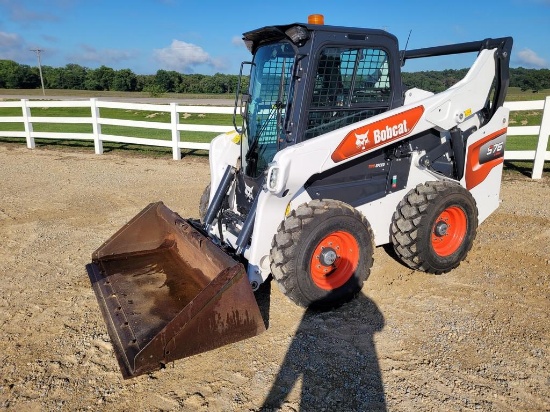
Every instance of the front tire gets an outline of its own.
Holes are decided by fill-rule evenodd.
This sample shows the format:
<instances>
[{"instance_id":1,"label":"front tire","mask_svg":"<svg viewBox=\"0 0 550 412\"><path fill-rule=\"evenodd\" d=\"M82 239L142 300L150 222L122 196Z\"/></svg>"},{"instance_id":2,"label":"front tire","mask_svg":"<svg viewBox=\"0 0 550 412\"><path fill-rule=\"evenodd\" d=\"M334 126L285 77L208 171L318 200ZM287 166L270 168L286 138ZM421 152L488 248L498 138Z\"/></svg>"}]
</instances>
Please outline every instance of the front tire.
<instances>
[{"instance_id":1,"label":"front tire","mask_svg":"<svg viewBox=\"0 0 550 412\"><path fill-rule=\"evenodd\" d=\"M393 216L391 228L391 238L396 254L410 268L436 274L444 273L456 268L465 257L471 248L476 235L478 223L478 212L475 201L469 191L455 183L447 181L434 181L419 185L408 193L399 204Z\"/></svg>"},{"instance_id":2,"label":"front tire","mask_svg":"<svg viewBox=\"0 0 550 412\"><path fill-rule=\"evenodd\" d=\"M330 308L338 306L352 299L361 289L370 272L373 261L373 235L369 224L361 213L347 204L333 200L314 200L298 207L282 222L272 242L271 257L271 271L282 292L295 303L304 307Z\"/></svg>"}]
</instances>

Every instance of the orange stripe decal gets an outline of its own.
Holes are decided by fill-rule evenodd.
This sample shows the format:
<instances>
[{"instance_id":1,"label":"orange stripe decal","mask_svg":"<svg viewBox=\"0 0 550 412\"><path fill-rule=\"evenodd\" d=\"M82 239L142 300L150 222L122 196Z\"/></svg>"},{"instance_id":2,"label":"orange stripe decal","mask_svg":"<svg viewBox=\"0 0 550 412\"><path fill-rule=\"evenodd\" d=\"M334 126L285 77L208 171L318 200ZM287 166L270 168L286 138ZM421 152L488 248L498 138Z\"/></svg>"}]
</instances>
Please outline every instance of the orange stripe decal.
<instances>
[{"instance_id":1,"label":"orange stripe decal","mask_svg":"<svg viewBox=\"0 0 550 412\"><path fill-rule=\"evenodd\" d=\"M503 163L504 159L504 147L506 139L507 128L504 128L487 136L472 144L468 149L467 161L465 173L465 178L466 188L469 190L475 187L484 181L487 176L494 167Z\"/></svg>"},{"instance_id":2,"label":"orange stripe decal","mask_svg":"<svg viewBox=\"0 0 550 412\"><path fill-rule=\"evenodd\" d=\"M410 134L424 113L424 106L418 106L416 107L375 122L365 125L353 130L347 134L333 153L331 157L334 162L339 162L359 154L363 152L367 152L378 147L406 136Z\"/></svg>"}]
</instances>

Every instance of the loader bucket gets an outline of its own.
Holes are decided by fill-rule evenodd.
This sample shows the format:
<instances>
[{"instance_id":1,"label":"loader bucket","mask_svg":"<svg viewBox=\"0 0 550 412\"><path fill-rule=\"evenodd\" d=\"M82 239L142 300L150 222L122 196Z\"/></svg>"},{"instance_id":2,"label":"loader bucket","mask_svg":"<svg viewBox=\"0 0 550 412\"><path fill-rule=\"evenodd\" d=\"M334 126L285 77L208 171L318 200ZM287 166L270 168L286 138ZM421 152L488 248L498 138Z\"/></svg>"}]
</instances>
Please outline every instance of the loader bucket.
<instances>
[{"instance_id":1,"label":"loader bucket","mask_svg":"<svg viewBox=\"0 0 550 412\"><path fill-rule=\"evenodd\" d=\"M128 378L159 369L169 362L213 349L257 335L265 330L265 325L243 266L224 252L209 239L194 228L189 222L170 210L161 202L149 205L92 254L92 263L87 266L88 273L111 338L123 377Z\"/></svg>"}]
</instances>

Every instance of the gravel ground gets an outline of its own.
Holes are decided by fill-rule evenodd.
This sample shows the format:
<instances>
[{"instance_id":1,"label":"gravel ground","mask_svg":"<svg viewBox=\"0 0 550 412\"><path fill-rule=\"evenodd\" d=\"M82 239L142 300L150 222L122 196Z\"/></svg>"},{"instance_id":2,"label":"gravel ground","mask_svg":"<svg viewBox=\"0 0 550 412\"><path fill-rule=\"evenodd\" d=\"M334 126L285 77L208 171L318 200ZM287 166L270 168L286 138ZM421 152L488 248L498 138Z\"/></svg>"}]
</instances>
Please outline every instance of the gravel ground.
<instances>
[{"instance_id":1,"label":"gravel ground","mask_svg":"<svg viewBox=\"0 0 550 412\"><path fill-rule=\"evenodd\" d=\"M261 296L263 308L269 308L269 329L260 336L173 363L161 371L123 381L85 268L94 250L147 204L160 199L182 216L197 217L199 196L209 180L207 158L187 157L180 161L123 154L94 155L91 151L37 149L29 150L20 145L0 144L0 237L0 409L34 411L73 410L255 411L259 410L306 411L380 410L401 411L550 411L550 298L550 177L534 181L513 171L504 173L501 208L480 226L473 250L459 268L441 277L413 272L397 262L385 248L376 248L373 271L358 299L333 312L318 313L298 308L281 294L275 284L267 284Z\"/></svg>"}]
</instances>

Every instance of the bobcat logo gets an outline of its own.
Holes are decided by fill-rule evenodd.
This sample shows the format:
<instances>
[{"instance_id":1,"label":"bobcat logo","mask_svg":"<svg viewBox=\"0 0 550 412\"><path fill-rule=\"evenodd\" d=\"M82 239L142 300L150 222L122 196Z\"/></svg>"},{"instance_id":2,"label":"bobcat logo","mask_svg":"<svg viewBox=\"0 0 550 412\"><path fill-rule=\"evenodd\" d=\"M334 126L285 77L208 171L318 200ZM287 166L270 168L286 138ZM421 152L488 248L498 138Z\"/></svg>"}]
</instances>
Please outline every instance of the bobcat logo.
<instances>
[{"instance_id":1,"label":"bobcat logo","mask_svg":"<svg viewBox=\"0 0 550 412\"><path fill-rule=\"evenodd\" d=\"M248 186L245 182L245 195L248 202L252 202L254 198L253 193L253 188L252 186Z\"/></svg>"},{"instance_id":2,"label":"bobcat logo","mask_svg":"<svg viewBox=\"0 0 550 412\"><path fill-rule=\"evenodd\" d=\"M362 149L360 150L364 150L365 149L367 144L369 144L370 140L369 142L368 136L369 130L367 130L366 133L362 134L355 133L356 141L356 147Z\"/></svg>"}]
</instances>

